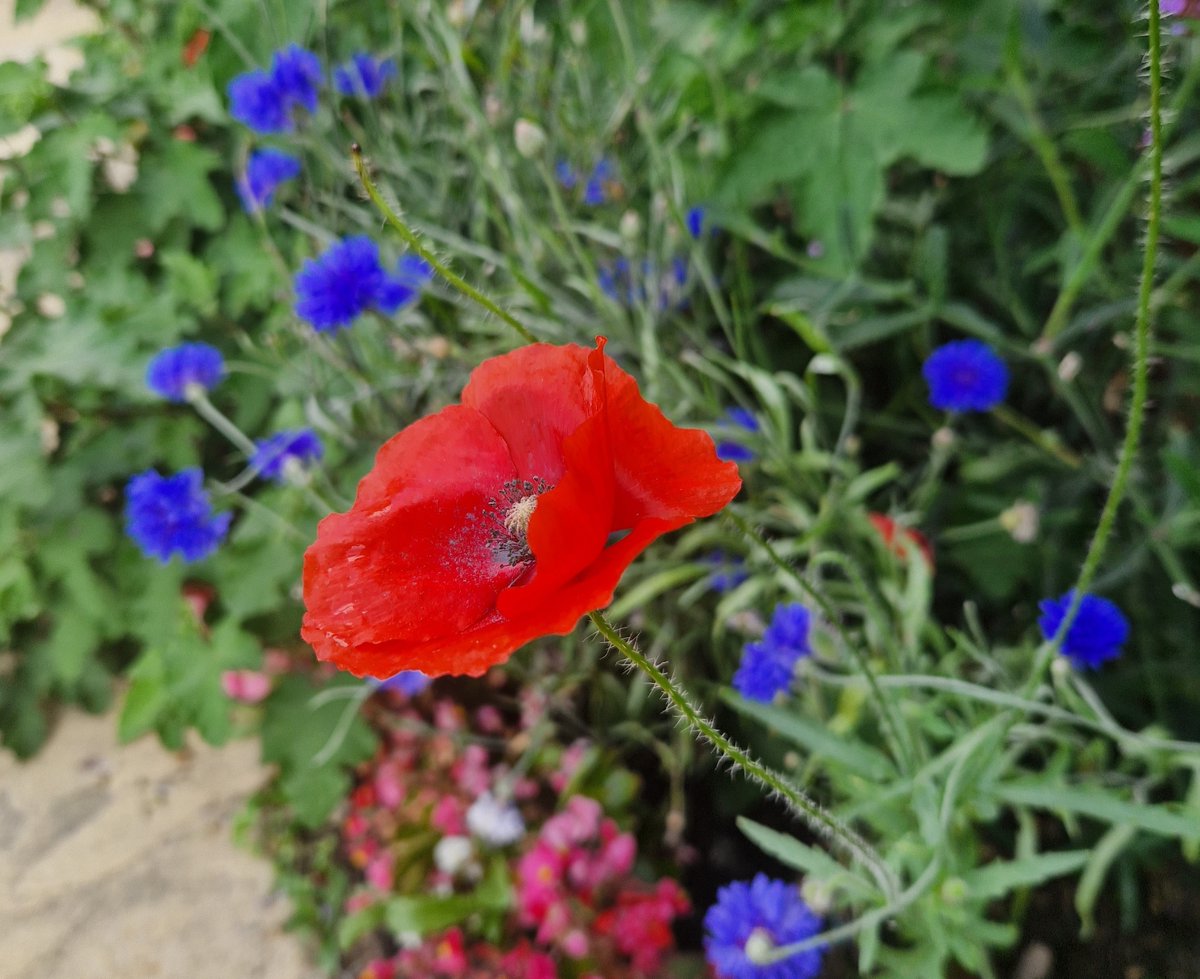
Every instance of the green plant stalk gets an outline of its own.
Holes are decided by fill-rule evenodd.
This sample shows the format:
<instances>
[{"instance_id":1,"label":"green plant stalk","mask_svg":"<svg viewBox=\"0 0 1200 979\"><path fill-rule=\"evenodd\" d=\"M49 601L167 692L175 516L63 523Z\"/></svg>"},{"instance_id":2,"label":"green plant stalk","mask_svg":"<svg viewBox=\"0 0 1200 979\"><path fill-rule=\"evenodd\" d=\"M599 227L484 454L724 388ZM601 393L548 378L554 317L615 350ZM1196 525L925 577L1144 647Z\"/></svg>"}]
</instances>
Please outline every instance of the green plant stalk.
<instances>
[{"instance_id":1,"label":"green plant stalk","mask_svg":"<svg viewBox=\"0 0 1200 979\"><path fill-rule=\"evenodd\" d=\"M537 342L536 336L510 313L504 310L482 293L453 272L422 244L419 238L385 201L370 176L360 147L356 143L351 150L353 166L367 195L388 224L404 239L406 243L440 275L460 292L513 328L525 342Z\"/></svg>"},{"instance_id":2,"label":"green plant stalk","mask_svg":"<svg viewBox=\"0 0 1200 979\"><path fill-rule=\"evenodd\" d=\"M1061 444L1049 433L1044 431L1005 404L999 404L993 410L994 416L1000 421L1025 437L1033 444L1069 467L1075 469L1082 467L1082 458Z\"/></svg>"},{"instance_id":3,"label":"green plant stalk","mask_svg":"<svg viewBox=\"0 0 1200 979\"><path fill-rule=\"evenodd\" d=\"M869 928L893 918L919 899L933 884L941 868L940 857L935 857L911 886L892 900L885 906L872 911L849 923L829 930L792 944L771 948L751 959L755 964L768 965L783 961L798 953L847 939Z\"/></svg>"},{"instance_id":4,"label":"green plant stalk","mask_svg":"<svg viewBox=\"0 0 1200 979\"><path fill-rule=\"evenodd\" d=\"M891 869L874 849L854 831L808 797L786 777L760 762L738 746L699 713L688 696L675 681L618 632L602 613L597 611L589 614L590 619L609 645L640 669L698 736L709 744L728 762L781 798L816 831L833 844L850 853L867 867L888 901L894 900L898 892L898 883Z\"/></svg>"},{"instance_id":5,"label":"green plant stalk","mask_svg":"<svg viewBox=\"0 0 1200 979\"><path fill-rule=\"evenodd\" d=\"M222 434L248 458L252 458L256 451L255 443L239 429L233 422L211 403L202 388L196 386L194 390L186 391L186 398L200 416Z\"/></svg>"},{"instance_id":6,"label":"green plant stalk","mask_svg":"<svg viewBox=\"0 0 1200 979\"><path fill-rule=\"evenodd\" d=\"M1023 693L1027 695L1040 684L1048 666L1074 621L1083 598L1096 574L1110 538L1117 512L1127 493L1129 478L1139 447L1148 393L1149 351L1153 312L1154 279L1162 211L1162 172L1163 138L1161 95L1161 32L1159 4L1149 3L1150 164L1149 205L1135 325L1132 371L1133 381L1126 431L1113 480L1074 590L1074 597L1055 636L1042 646Z\"/></svg>"}]
</instances>

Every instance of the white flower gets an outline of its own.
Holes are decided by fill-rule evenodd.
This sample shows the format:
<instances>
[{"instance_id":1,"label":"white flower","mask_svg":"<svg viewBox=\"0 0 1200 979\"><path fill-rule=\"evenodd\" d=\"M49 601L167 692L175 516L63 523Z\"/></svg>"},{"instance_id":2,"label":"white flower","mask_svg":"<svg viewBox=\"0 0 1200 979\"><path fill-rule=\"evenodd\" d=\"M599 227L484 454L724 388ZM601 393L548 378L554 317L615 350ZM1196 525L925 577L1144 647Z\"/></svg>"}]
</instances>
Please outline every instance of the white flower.
<instances>
[{"instance_id":1,"label":"white flower","mask_svg":"<svg viewBox=\"0 0 1200 979\"><path fill-rule=\"evenodd\" d=\"M472 834L490 846L499 847L506 846L519 840L525 834L525 825L517 808L511 803L500 802L489 792L483 792L466 812L467 825Z\"/></svg>"},{"instance_id":2,"label":"white flower","mask_svg":"<svg viewBox=\"0 0 1200 979\"><path fill-rule=\"evenodd\" d=\"M455 876L468 865L474 854L474 846L469 838L462 836L445 836L435 845L433 854L435 863L438 869L451 876Z\"/></svg>"}]
</instances>

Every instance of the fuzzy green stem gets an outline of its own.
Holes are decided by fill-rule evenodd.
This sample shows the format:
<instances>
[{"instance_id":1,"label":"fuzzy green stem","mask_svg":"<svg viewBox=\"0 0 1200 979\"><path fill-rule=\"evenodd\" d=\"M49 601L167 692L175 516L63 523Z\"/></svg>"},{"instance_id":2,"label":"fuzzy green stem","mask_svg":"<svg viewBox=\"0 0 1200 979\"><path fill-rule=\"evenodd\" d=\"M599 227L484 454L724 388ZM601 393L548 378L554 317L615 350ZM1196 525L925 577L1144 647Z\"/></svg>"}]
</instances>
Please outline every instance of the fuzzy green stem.
<instances>
[{"instance_id":1,"label":"fuzzy green stem","mask_svg":"<svg viewBox=\"0 0 1200 979\"><path fill-rule=\"evenodd\" d=\"M889 901L898 893L898 883L892 870L867 842L851 829L808 797L784 776L760 762L735 744L697 711L689 697L674 680L620 634L601 612L593 612L588 616L609 645L640 669L698 736L709 744L728 762L778 795L815 830L836 846L843 848L866 866Z\"/></svg>"},{"instance_id":2,"label":"fuzzy green stem","mask_svg":"<svg viewBox=\"0 0 1200 979\"><path fill-rule=\"evenodd\" d=\"M457 290L513 328L525 342L537 342L536 336L514 316L499 306L452 271L422 244L421 240L386 202L371 178L360 147L355 143L351 151L353 165L365 192L386 221L420 257Z\"/></svg>"},{"instance_id":3,"label":"fuzzy green stem","mask_svg":"<svg viewBox=\"0 0 1200 979\"><path fill-rule=\"evenodd\" d=\"M1148 394L1149 348L1154 309L1152 302L1162 208L1162 171L1163 139L1161 93L1161 33L1159 4L1152 1L1149 5L1150 163L1150 190L1143 259L1134 329L1133 380L1126 432L1112 483L1074 590L1074 596L1055 636L1042 647L1024 692L1028 693L1037 686L1069 630L1105 553L1118 510L1126 495L1131 471L1138 452Z\"/></svg>"}]
</instances>

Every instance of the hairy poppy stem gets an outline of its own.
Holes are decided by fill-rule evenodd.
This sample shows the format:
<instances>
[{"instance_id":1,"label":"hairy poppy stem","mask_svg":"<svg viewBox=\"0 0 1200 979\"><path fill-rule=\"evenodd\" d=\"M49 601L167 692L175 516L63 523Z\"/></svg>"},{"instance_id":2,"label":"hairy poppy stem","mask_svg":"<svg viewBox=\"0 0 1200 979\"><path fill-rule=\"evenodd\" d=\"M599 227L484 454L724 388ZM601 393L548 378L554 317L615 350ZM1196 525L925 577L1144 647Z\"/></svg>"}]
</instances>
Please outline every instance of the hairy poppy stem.
<instances>
[{"instance_id":1,"label":"hairy poppy stem","mask_svg":"<svg viewBox=\"0 0 1200 979\"><path fill-rule=\"evenodd\" d=\"M372 180L360 147L354 143L351 152L353 165L365 192L386 221L422 259L457 290L509 325L528 343L538 342L536 336L517 319L453 272L422 244L419 238L387 203Z\"/></svg>"},{"instance_id":2,"label":"hairy poppy stem","mask_svg":"<svg viewBox=\"0 0 1200 979\"><path fill-rule=\"evenodd\" d=\"M816 831L833 844L846 850L866 866L889 902L897 897L899 886L895 874L878 853L857 833L811 799L785 776L760 762L734 743L699 713L689 697L676 681L648 658L631 642L623 637L601 612L592 612L588 616L609 645L638 667L700 738L709 743L717 752L748 777L762 784L779 796Z\"/></svg>"},{"instance_id":3,"label":"hairy poppy stem","mask_svg":"<svg viewBox=\"0 0 1200 979\"><path fill-rule=\"evenodd\" d=\"M1126 495L1131 471L1138 453L1148 394L1149 352L1154 313L1153 295L1162 209L1163 177L1163 153L1161 25L1159 4L1149 3L1148 56L1150 100L1149 195L1142 266L1135 323L1132 365L1132 388L1125 434L1113 479L1092 540L1083 562L1068 609L1054 637L1040 648L1033 670L1022 692L1026 697L1037 687L1072 626L1105 553L1118 510Z\"/></svg>"}]
</instances>

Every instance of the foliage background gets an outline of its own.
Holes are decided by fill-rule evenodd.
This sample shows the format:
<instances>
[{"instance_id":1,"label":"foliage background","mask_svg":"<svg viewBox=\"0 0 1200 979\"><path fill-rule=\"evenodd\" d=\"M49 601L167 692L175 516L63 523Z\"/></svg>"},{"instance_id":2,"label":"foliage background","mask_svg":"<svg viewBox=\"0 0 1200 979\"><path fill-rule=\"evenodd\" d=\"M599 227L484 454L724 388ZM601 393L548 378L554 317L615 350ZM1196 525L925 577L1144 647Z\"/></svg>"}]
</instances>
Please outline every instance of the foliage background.
<instances>
[{"instance_id":1,"label":"foliage background","mask_svg":"<svg viewBox=\"0 0 1200 979\"><path fill-rule=\"evenodd\" d=\"M975 947L1010 944L1016 932L988 919L991 898L1083 867L1078 909L1085 923L1110 871L1135 909L1139 869L1195 844L1197 756L1100 731L1026 719L989 742L997 708L959 692L904 688L905 677L941 676L1015 694L1034 663L1036 601L1069 588L1095 526L1120 443L1143 222L1144 12L1138 5L1005 0L924 2L444 4L270 3L96 3L107 30L82 42L87 64L62 88L47 83L42 64L0 66L0 132L32 120L44 137L2 173L0 243L29 251L0 345L0 642L5 648L0 725L8 749L32 755L58 701L102 708L121 675L121 733L180 744L189 727L218 743L236 729L221 671L260 665L264 647L296 647L298 564L323 505L302 487L256 484L225 497L241 513L222 552L200 566L153 565L121 534L121 487L132 472L202 465L215 480L233 480L245 460L189 409L157 402L142 383L147 358L185 336L221 346L232 369L213 402L251 436L306 423L323 434L327 459L310 490L340 509L386 436L454 398L471 367L512 344L503 327L440 286L396 322L364 321L336 341L315 336L291 314L291 275L335 236L365 231L398 251L356 189L345 147L361 142L385 193L451 265L551 342L588 342L597 331L670 417L748 441L755 455L736 511L827 599L853 643L827 626L817 637L820 669L787 707L743 721L728 686L750 623L799 586L727 519L688 529L629 572L613 610L748 742L783 765L791 748L812 791L865 822L912 878L937 853L941 886L912 912L927 964L949 957L982 971ZM1151 411L1131 490L1096 587L1130 615L1134 637L1122 661L1093 678L1096 697L1125 729L1184 740L1199 738L1197 672L1200 350L1195 340L1197 38L1181 20L1166 34L1168 196L1158 268ZM335 62L360 47L398 59L400 84L378 107L324 104L287 144L305 159L303 183L259 221L239 211L232 182L254 140L226 114L227 81L295 39ZM675 792L698 791L727 819L764 813L751 786L712 781L711 763L671 726L645 688L616 673L580 629L561 671L548 679L538 652L514 659L514 675L547 691L618 746L650 735ZM340 802L350 765L371 753L366 729L314 770L289 686L265 705L264 749L301 824L318 825ZM1007 406L988 416L945 419L926 405L919 364L935 345L968 334L995 345L1015 375ZM1063 838L1033 817L1057 812L1077 854L977 888L963 919L947 927L947 880L966 880L996 854L1029 858ZM934 574L881 548L864 514L890 513L936 542ZM925 767L904 768L856 675L865 665L895 683L887 697ZM604 205L587 207L553 175L559 159L586 173L602 157L616 167ZM712 593L705 556L714 547L745 558L749 580L723 596ZM1095 720L1095 705L1060 674L1036 696ZM548 139L541 154L521 156L512 139L517 119L536 121ZM749 437L719 422L731 404L754 410L763 430ZM813 872L812 853L748 828L757 842ZM1024 500L1040 517L1032 540L1014 537L1011 507ZM693 242L683 216L703 203L712 232ZM603 283L625 261L634 286L609 296ZM975 735L990 750L969 763L952 746ZM204 620L192 614L184 588L213 596ZM661 298L674 259L686 261L686 282ZM883 784L894 802L868 812L862 799ZM212 40L192 65L182 55L202 29ZM739 873L733 859L713 863L713 878ZM137 179L121 185L130 148Z\"/></svg>"}]
</instances>

